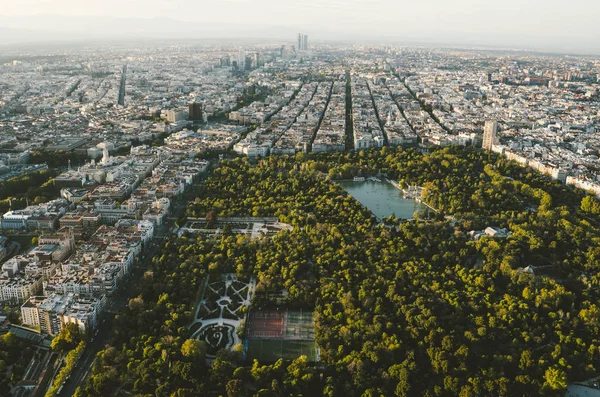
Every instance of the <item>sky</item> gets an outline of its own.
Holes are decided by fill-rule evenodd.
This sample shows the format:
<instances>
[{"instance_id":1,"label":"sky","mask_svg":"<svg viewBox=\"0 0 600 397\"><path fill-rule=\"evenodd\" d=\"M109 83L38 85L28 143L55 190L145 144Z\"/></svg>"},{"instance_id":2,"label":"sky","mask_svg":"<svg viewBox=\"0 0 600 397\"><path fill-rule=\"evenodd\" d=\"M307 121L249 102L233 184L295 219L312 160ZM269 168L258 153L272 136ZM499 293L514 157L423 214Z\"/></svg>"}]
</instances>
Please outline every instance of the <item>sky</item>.
<instances>
[{"instance_id":1,"label":"sky","mask_svg":"<svg viewBox=\"0 0 600 397\"><path fill-rule=\"evenodd\" d=\"M529 48L600 52L600 1L590 0L439 0L211 0L93 0L0 0L0 27L33 31L76 31L96 36L110 35L113 27L115 32L131 34L152 30L154 35L179 33L184 36L188 33L228 37L238 34L254 37L275 38L279 35L292 35L297 31L304 31L312 39L384 40L521 47ZM133 22L129 19L145 19Z\"/></svg>"}]
</instances>

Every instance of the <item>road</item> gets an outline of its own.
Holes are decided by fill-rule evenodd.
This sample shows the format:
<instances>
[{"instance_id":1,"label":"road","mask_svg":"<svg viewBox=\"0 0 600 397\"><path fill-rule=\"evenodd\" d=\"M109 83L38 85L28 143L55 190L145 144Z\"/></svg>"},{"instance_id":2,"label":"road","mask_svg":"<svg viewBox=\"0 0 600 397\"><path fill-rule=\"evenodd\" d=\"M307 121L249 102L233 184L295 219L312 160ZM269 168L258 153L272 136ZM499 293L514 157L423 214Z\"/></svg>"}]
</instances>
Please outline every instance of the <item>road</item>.
<instances>
[{"instance_id":1,"label":"road","mask_svg":"<svg viewBox=\"0 0 600 397\"><path fill-rule=\"evenodd\" d=\"M181 197L172 199L172 215L166 218L165 222L156 232L152 243L143 253L143 259L135 265L132 271L126 278L114 295L110 298L103 319L98 329L98 334L89 341L83 354L58 396L63 397L72 396L79 385L83 384L91 370L93 362L98 352L102 350L109 342L112 334L112 327L115 315L123 312L129 301L132 292L147 269L151 267L152 259L158 252L172 232L175 221L184 215L189 202L196 197L196 188L189 188ZM211 164L207 170L200 178L198 183L202 183L218 165Z\"/></svg>"},{"instance_id":2,"label":"road","mask_svg":"<svg viewBox=\"0 0 600 397\"><path fill-rule=\"evenodd\" d=\"M105 317L98 330L98 334L93 339L89 341L79 361L73 370L70 376L67 380L58 396L72 396L75 392L77 387L84 381L91 369L92 365L97 353L108 343L111 334L114 317L114 313L105 313Z\"/></svg>"}]
</instances>

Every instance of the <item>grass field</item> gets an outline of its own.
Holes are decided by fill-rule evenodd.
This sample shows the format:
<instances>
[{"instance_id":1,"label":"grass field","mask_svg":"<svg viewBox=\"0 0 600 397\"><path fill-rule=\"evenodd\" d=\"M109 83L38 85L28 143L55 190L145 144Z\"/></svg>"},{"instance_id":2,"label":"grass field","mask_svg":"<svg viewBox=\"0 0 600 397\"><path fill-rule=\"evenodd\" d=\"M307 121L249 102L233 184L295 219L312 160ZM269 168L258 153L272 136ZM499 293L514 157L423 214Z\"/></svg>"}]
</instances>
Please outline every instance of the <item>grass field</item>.
<instances>
[{"instance_id":1,"label":"grass field","mask_svg":"<svg viewBox=\"0 0 600 397\"><path fill-rule=\"evenodd\" d=\"M307 355L309 362L315 362L316 346L314 341L282 340L247 340L246 359L250 361L256 359L261 362L274 362L281 358L287 360L292 360L297 358L302 355Z\"/></svg>"}]
</instances>

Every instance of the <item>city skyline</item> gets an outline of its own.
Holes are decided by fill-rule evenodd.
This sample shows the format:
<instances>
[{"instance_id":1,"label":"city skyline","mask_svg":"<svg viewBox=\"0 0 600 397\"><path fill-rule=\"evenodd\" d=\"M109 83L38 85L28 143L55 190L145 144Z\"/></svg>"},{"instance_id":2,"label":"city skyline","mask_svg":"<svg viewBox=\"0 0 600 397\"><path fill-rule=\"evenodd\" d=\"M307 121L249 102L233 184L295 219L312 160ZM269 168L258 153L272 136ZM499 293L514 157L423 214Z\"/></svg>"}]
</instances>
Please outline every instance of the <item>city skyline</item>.
<instances>
[{"instance_id":1,"label":"city skyline","mask_svg":"<svg viewBox=\"0 0 600 397\"><path fill-rule=\"evenodd\" d=\"M201 5L185 0L167 3L159 0L144 3L143 9L134 1L117 2L113 0L100 3L87 1L60 0L49 3L36 0L27 0L5 5L0 13L0 43L18 43L38 41L98 39L117 39L248 38L257 38L293 41L297 32L305 32L315 41L344 40L354 42L395 42L481 46L509 47L568 53L600 54L600 46L593 40L600 35L600 27L593 21L600 12L600 5L581 0L576 0L565 7L556 0L543 2L536 0L523 4L514 0L504 1L500 7L488 2L473 2L469 0L446 2L436 0L425 5L379 0L368 3L362 0L342 1L338 0L324 4L294 1L276 2L269 0L248 1L244 0L229 0L207 5Z\"/></svg>"}]
</instances>

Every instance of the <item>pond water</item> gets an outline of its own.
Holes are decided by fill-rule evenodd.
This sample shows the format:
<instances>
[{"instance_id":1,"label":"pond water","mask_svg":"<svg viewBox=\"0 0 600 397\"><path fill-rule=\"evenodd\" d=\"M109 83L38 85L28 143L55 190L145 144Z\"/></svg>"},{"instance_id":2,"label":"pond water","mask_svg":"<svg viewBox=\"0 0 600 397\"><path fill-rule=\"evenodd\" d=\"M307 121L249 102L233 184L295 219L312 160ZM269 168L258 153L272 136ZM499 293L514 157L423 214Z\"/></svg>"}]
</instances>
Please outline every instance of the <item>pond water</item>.
<instances>
[{"instance_id":1,"label":"pond water","mask_svg":"<svg viewBox=\"0 0 600 397\"><path fill-rule=\"evenodd\" d=\"M427 207L413 199L405 199L402 194L402 191L391 184L384 181L380 182L366 180L362 182L348 181L338 181L337 183L345 189L352 196L370 210L379 219L395 214L396 218L412 219L415 211L425 215L429 210Z\"/></svg>"}]
</instances>

